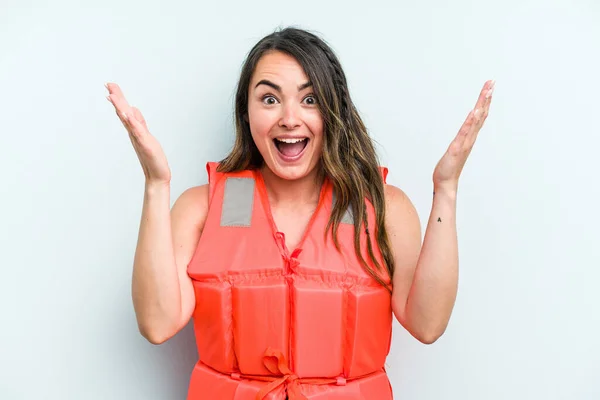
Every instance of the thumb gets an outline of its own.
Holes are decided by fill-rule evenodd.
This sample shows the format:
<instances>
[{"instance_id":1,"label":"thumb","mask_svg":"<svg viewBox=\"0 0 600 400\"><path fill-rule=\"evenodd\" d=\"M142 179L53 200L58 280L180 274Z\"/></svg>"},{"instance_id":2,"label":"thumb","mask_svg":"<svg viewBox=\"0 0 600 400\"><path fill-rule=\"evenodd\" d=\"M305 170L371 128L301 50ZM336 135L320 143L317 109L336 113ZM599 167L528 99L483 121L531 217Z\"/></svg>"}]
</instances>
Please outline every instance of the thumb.
<instances>
[{"instance_id":1,"label":"thumb","mask_svg":"<svg viewBox=\"0 0 600 400\"><path fill-rule=\"evenodd\" d=\"M133 115L137 121L139 121L147 130L147 124L140 110L135 107L131 107L131 108Z\"/></svg>"}]
</instances>

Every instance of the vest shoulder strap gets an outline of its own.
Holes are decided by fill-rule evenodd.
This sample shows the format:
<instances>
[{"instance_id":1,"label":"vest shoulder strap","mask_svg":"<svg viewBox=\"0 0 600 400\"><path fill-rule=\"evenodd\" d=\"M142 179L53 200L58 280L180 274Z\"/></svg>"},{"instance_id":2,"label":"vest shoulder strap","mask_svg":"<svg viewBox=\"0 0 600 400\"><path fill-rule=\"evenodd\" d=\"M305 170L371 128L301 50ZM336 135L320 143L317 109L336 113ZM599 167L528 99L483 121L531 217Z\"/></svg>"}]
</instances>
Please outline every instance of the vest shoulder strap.
<instances>
[{"instance_id":1,"label":"vest shoulder strap","mask_svg":"<svg viewBox=\"0 0 600 400\"><path fill-rule=\"evenodd\" d=\"M256 183L252 171L243 171L232 173L225 173L217 171L219 163L213 162L209 162L206 166L208 175L209 191L209 208L212 208L214 201L218 202L221 213L220 218L220 226L225 227L248 227L251 225Z\"/></svg>"}]
</instances>

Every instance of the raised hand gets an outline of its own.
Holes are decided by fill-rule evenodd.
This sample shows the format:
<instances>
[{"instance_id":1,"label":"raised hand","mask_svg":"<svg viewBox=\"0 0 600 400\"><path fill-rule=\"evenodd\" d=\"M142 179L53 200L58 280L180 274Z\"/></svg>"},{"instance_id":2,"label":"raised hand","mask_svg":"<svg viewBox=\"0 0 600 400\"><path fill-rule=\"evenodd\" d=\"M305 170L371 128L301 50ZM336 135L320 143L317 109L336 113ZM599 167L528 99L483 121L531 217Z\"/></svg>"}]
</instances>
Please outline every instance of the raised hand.
<instances>
[{"instance_id":1,"label":"raised hand","mask_svg":"<svg viewBox=\"0 0 600 400\"><path fill-rule=\"evenodd\" d=\"M170 183L171 175L170 169L164 152L158 141L152 136L148 130L146 122L141 112L137 108L129 106L119 86L114 83L109 83L105 85L109 92L107 99L115 108L115 112L123 124L127 131L132 144L140 162L146 179L146 183Z\"/></svg>"},{"instance_id":2,"label":"raised hand","mask_svg":"<svg viewBox=\"0 0 600 400\"><path fill-rule=\"evenodd\" d=\"M492 79L491 81L485 82L474 109L470 112L455 138L451 143L446 152L438 163L434 171L433 178L435 188L442 188L456 191L458 186L458 180L479 133L488 115L495 83Z\"/></svg>"}]
</instances>

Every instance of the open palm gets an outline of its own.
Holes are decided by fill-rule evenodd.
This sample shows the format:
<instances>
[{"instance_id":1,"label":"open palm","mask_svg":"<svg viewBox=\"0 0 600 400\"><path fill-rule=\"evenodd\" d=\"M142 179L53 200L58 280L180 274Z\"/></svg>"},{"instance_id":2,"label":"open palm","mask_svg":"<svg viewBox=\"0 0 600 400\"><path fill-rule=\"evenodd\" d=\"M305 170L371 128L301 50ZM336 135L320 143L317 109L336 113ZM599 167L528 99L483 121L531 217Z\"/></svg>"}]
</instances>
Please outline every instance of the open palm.
<instances>
[{"instance_id":1,"label":"open palm","mask_svg":"<svg viewBox=\"0 0 600 400\"><path fill-rule=\"evenodd\" d=\"M111 104L115 107L115 112L123 124L127 131L132 144L140 162L147 182L156 183L169 183L171 178L171 172L165 154L156 138L150 134L145 120L142 114L137 108L130 106L124 96L120 87L114 83L109 83L105 85L109 92L107 98Z\"/></svg>"},{"instance_id":2,"label":"open palm","mask_svg":"<svg viewBox=\"0 0 600 400\"><path fill-rule=\"evenodd\" d=\"M495 83L494 81L487 81L484 85L474 108L468 115L457 135L451 143L446 152L438 163L434 171L433 179L435 187L450 187L454 189L457 187L459 178L465 164L480 131L488 115Z\"/></svg>"}]
</instances>

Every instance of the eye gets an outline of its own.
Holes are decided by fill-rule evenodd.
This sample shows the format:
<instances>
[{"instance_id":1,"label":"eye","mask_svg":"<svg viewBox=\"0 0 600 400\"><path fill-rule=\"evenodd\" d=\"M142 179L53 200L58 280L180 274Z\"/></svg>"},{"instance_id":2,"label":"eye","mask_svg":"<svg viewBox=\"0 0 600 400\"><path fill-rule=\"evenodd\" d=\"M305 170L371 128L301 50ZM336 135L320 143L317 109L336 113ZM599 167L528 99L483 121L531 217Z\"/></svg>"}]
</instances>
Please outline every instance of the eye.
<instances>
[{"instance_id":1,"label":"eye","mask_svg":"<svg viewBox=\"0 0 600 400\"><path fill-rule=\"evenodd\" d=\"M269 105L273 105L277 103L277 99L274 96L270 95L265 95L262 100L264 104Z\"/></svg>"},{"instance_id":2,"label":"eye","mask_svg":"<svg viewBox=\"0 0 600 400\"><path fill-rule=\"evenodd\" d=\"M313 95L307 95L309 96L305 97L304 102L309 105L316 105L317 103L316 97Z\"/></svg>"}]
</instances>

